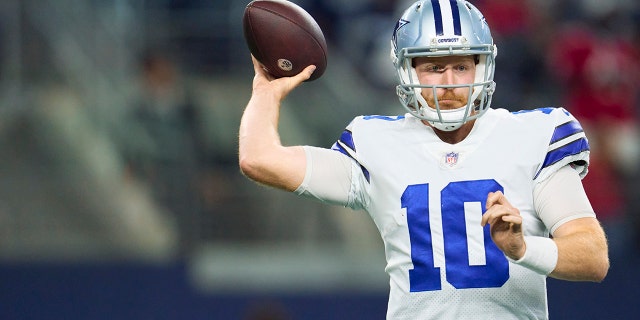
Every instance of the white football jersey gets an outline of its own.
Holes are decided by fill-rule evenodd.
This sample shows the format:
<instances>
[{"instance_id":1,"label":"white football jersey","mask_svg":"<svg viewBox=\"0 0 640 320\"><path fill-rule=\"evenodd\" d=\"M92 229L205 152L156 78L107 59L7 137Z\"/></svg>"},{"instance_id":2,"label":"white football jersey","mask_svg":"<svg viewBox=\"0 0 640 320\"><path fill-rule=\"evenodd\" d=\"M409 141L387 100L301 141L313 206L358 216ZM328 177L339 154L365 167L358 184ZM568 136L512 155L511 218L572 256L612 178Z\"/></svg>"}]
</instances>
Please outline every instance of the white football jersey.
<instances>
[{"instance_id":1,"label":"white football jersey","mask_svg":"<svg viewBox=\"0 0 640 320\"><path fill-rule=\"evenodd\" d=\"M546 276L509 262L491 239L488 225L483 228L480 224L488 193L501 190L512 205L519 209L522 216L525 235L548 237L550 226L546 225L534 210L533 187L564 165L572 164L583 177L586 173L589 154L588 142L578 121L563 108L544 108L513 113L500 109L489 109L484 116L477 120L466 140L454 145L442 142L429 127L413 116L364 116L353 119L333 148L358 161L360 173L352 184L348 206L366 210L374 221L383 239L387 263L386 270L390 277L390 293L387 317L392 319L547 319Z\"/></svg>"}]
</instances>

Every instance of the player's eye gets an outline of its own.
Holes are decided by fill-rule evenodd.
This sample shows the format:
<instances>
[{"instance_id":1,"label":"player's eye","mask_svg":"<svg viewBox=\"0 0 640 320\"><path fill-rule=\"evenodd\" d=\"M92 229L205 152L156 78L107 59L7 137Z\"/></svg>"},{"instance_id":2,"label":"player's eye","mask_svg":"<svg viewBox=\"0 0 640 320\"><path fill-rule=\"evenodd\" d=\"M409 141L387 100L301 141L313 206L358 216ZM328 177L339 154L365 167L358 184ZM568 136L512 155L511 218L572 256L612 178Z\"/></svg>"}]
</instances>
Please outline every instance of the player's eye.
<instances>
[{"instance_id":1,"label":"player's eye","mask_svg":"<svg viewBox=\"0 0 640 320\"><path fill-rule=\"evenodd\" d=\"M474 67L474 64L471 62L464 62L454 66L454 70L461 73L464 72L473 71Z\"/></svg>"},{"instance_id":2,"label":"player's eye","mask_svg":"<svg viewBox=\"0 0 640 320\"><path fill-rule=\"evenodd\" d=\"M439 72L443 70L444 68L441 66L433 64L426 64L421 66L420 71L427 72Z\"/></svg>"},{"instance_id":3,"label":"player's eye","mask_svg":"<svg viewBox=\"0 0 640 320\"><path fill-rule=\"evenodd\" d=\"M469 70L469 67L463 64L459 65L458 64L455 68L455 70L459 72L463 72Z\"/></svg>"}]
</instances>

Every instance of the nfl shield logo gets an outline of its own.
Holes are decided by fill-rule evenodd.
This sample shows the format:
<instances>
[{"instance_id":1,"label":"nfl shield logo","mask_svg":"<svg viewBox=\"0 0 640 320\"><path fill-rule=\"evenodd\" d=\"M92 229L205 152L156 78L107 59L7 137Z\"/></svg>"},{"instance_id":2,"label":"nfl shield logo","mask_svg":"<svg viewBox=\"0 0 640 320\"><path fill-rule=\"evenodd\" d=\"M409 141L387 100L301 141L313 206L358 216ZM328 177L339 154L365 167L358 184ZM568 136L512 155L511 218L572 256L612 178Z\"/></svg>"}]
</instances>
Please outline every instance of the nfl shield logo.
<instances>
[{"instance_id":1,"label":"nfl shield logo","mask_svg":"<svg viewBox=\"0 0 640 320\"><path fill-rule=\"evenodd\" d=\"M451 152L446 154L445 161L449 166L453 166L457 164L458 158L458 153L454 152Z\"/></svg>"}]
</instances>

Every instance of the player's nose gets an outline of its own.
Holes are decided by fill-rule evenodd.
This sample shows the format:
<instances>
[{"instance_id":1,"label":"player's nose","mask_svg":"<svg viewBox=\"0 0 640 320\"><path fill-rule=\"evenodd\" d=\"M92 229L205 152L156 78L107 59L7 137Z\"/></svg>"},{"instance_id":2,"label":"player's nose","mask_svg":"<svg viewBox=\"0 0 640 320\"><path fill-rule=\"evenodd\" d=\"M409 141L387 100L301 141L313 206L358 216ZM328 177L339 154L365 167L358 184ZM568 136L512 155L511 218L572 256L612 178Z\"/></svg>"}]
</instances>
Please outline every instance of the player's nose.
<instances>
[{"instance_id":1,"label":"player's nose","mask_svg":"<svg viewBox=\"0 0 640 320\"><path fill-rule=\"evenodd\" d=\"M453 71L451 67L447 67L441 74L441 83L444 85L452 85L456 84L453 82L455 81Z\"/></svg>"}]
</instances>

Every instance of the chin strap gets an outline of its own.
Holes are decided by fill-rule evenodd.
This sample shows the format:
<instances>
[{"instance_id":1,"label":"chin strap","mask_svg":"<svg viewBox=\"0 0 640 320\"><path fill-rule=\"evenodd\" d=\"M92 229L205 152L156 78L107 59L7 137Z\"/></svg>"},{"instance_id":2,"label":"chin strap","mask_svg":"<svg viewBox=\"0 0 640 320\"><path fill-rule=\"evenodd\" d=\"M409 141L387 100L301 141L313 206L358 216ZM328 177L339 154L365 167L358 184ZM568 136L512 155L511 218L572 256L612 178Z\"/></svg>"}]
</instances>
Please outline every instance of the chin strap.
<instances>
[{"instance_id":1,"label":"chin strap","mask_svg":"<svg viewBox=\"0 0 640 320\"><path fill-rule=\"evenodd\" d=\"M462 126L462 123L450 124L445 124L438 122L434 122L428 121L430 125L431 125L435 128L441 131L445 131L447 132L454 131L458 129Z\"/></svg>"},{"instance_id":2,"label":"chin strap","mask_svg":"<svg viewBox=\"0 0 640 320\"><path fill-rule=\"evenodd\" d=\"M451 110L441 110L440 113L443 122L429 121L430 125L442 131L453 131L461 127L463 123L461 120L465 117L465 113L468 108L466 106L457 109ZM422 106L420 109L423 116L430 118L439 118L436 110L430 107L426 106ZM459 121L457 122L447 122L449 121Z\"/></svg>"}]
</instances>

